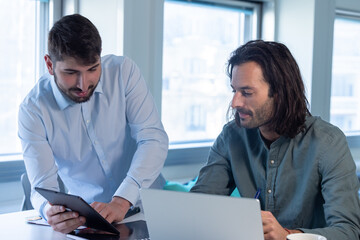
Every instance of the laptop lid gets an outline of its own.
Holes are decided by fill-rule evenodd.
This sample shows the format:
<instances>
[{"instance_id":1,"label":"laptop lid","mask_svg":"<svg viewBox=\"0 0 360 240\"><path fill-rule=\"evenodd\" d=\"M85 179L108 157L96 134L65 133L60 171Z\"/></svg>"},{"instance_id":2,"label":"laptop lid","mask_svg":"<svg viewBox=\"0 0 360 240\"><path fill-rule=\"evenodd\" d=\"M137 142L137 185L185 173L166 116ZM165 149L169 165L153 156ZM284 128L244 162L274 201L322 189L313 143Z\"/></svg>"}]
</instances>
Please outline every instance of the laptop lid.
<instances>
[{"instance_id":1,"label":"laptop lid","mask_svg":"<svg viewBox=\"0 0 360 240\"><path fill-rule=\"evenodd\" d=\"M251 239L260 240L264 240L259 201L255 199L243 198L239 198L224 196L195 193L181 192L152 189L141 189L140 192L141 197L150 238L156 240L181 239L187 240L198 239L206 239L223 240L232 239L247 240Z\"/></svg>"}]
</instances>

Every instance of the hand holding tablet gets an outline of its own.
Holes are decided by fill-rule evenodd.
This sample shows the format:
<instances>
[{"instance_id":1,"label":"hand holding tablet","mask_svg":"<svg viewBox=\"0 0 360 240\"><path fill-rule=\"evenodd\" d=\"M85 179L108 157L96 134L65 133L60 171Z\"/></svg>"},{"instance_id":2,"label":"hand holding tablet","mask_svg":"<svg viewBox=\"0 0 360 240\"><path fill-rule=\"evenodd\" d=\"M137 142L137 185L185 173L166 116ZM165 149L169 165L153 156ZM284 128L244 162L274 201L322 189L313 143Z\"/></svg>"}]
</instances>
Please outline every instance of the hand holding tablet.
<instances>
[{"instance_id":1,"label":"hand holding tablet","mask_svg":"<svg viewBox=\"0 0 360 240\"><path fill-rule=\"evenodd\" d=\"M46 189L35 187L36 192L37 191L44 197L53 205L61 205L73 211L78 212L80 216L85 216L86 220L85 226L117 234L120 232L110 223L105 219L85 201L81 197L73 195ZM125 218L137 213L141 210L137 207L136 207L129 210L125 217Z\"/></svg>"}]
</instances>

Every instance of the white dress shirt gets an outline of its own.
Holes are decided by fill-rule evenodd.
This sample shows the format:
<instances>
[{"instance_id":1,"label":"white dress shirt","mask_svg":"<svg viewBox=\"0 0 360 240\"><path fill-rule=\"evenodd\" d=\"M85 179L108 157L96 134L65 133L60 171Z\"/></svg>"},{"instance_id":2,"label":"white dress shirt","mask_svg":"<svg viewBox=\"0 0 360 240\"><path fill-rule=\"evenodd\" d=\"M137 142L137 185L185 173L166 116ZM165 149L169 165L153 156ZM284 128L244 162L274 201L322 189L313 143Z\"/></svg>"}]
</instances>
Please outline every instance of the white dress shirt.
<instances>
[{"instance_id":1,"label":"white dress shirt","mask_svg":"<svg viewBox=\"0 0 360 240\"><path fill-rule=\"evenodd\" d=\"M57 87L53 77L49 74L43 75L21 104L19 112L19 134L22 144L25 164L32 187L31 199L33 206L41 212L47 202L34 190L35 186L50 189L58 190L57 173L61 177L70 193L81 196L86 201L90 203L94 201L105 202L110 202L113 196L120 196L135 204L139 197L139 187L149 187L159 175L165 160L168 148L168 137L164 130L152 97L136 64L128 58L111 55L107 55L101 59L102 71L100 81L89 101L82 103L75 103L63 94Z\"/></svg>"}]
</instances>

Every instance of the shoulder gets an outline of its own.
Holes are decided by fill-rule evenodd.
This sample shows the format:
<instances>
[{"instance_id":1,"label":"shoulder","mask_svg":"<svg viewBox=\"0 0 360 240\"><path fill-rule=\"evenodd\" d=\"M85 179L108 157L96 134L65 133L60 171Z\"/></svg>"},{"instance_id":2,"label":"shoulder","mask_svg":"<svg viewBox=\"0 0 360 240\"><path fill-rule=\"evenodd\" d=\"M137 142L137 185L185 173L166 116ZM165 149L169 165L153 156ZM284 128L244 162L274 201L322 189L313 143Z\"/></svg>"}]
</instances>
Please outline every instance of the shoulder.
<instances>
[{"instance_id":1,"label":"shoulder","mask_svg":"<svg viewBox=\"0 0 360 240\"><path fill-rule=\"evenodd\" d=\"M251 129L247 129L239 126L236 124L235 120L233 120L224 125L223 129L219 137L220 138L227 142L235 142L237 143L242 142L255 141L259 136L259 132L258 128Z\"/></svg>"},{"instance_id":2,"label":"shoulder","mask_svg":"<svg viewBox=\"0 0 360 240\"><path fill-rule=\"evenodd\" d=\"M103 66L106 65L104 66L115 64L120 64L124 61L125 57L123 56L119 56L111 54L107 55L105 55L101 57L101 62Z\"/></svg>"},{"instance_id":3,"label":"shoulder","mask_svg":"<svg viewBox=\"0 0 360 240\"><path fill-rule=\"evenodd\" d=\"M306 122L306 128L305 132L299 134L296 138L298 137L298 144L300 148L300 145L303 152L306 148L318 161L320 169L325 169L330 170L336 168L340 162L348 166L353 167L354 164L346 138L343 132L339 128L335 126L330 123L323 120L319 117L307 117Z\"/></svg>"},{"instance_id":4,"label":"shoulder","mask_svg":"<svg viewBox=\"0 0 360 240\"><path fill-rule=\"evenodd\" d=\"M306 135L311 135L316 138L320 140L319 141L330 144L330 143L337 142L340 140L342 141L346 141L346 138L344 134L337 126L333 125L330 123L323 120L319 117L315 117L311 116L312 117L307 117L306 122L306 129L305 131Z\"/></svg>"},{"instance_id":5,"label":"shoulder","mask_svg":"<svg viewBox=\"0 0 360 240\"><path fill-rule=\"evenodd\" d=\"M119 56L110 54L102 57L101 58L102 69L117 67L124 67L131 66L135 64L133 60L132 61L129 57L123 56Z\"/></svg>"},{"instance_id":6,"label":"shoulder","mask_svg":"<svg viewBox=\"0 0 360 240\"><path fill-rule=\"evenodd\" d=\"M232 132L238 130L239 126L238 127L235 121L235 120L233 120L227 123L223 126L223 132Z\"/></svg>"},{"instance_id":7,"label":"shoulder","mask_svg":"<svg viewBox=\"0 0 360 240\"><path fill-rule=\"evenodd\" d=\"M130 79L136 78L140 75L140 71L134 61L129 58L125 56L107 55L102 57L101 62L102 60L102 76L104 83L106 78L107 79L113 79L113 80L109 82L113 82L114 79L118 79L126 85L128 84ZM112 84L111 86L108 87L112 87Z\"/></svg>"},{"instance_id":8,"label":"shoulder","mask_svg":"<svg viewBox=\"0 0 360 240\"><path fill-rule=\"evenodd\" d=\"M247 152L251 149L255 149L255 152L263 144L260 135L258 128L248 129L241 127L236 124L235 119L225 124L222 131L215 141L211 149L211 151L227 158L233 158L230 156L241 156Z\"/></svg>"},{"instance_id":9,"label":"shoulder","mask_svg":"<svg viewBox=\"0 0 360 240\"><path fill-rule=\"evenodd\" d=\"M52 77L50 74L46 73L41 77L35 85L30 91L21 103L20 108L37 108L41 106L39 105L47 104L55 99L53 95L51 81L52 81Z\"/></svg>"},{"instance_id":10,"label":"shoulder","mask_svg":"<svg viewBox=\"0 0 360 240\"><path fill-rule=\"evenodd\" d=\"M219 135L223 137L221 138L231 139L236 136L242 135L243 133L243 129L236 124L235 120L232 120L224 125L221 134Z\"/></svg>"}]
</instances>

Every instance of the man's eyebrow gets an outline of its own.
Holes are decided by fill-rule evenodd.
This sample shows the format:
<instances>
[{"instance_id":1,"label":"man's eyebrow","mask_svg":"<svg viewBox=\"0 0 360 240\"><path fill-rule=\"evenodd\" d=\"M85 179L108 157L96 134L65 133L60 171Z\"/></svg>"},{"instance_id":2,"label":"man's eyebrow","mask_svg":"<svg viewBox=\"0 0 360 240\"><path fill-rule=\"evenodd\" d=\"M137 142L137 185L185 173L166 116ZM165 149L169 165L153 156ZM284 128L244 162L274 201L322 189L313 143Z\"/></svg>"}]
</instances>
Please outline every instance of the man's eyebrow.
<instances>
[{"instance_id":1,"label":"man's eyebrow","mask_svg":"<svg viewBox=\"0 0 360 240\"><path fill-rule=\"evenodd\" d=\"M89 68L90 69L98 67L100 64L101 63L98 63L94 65Z\"/></svg>"},{"instance_id":2,"label":"man's eyebrow","mask_svg":"<svg viewBox=\"0 0 360 240\"><path fill-rule=\"evenodd\" d=\"M98 67L100 64L101 63L98 63L88 68L87 70L91 70L90 69ZM65 68L67 69L64 69L64 71L71 71L76 72L79 70L69 68Z\"/></svg>"},{"instance_id":3,"label":"man's eyebrow","mask_svg":"<svg viewBox=\"0 0 360 240\"><path fill-rule=\"evenodd\" d=\"M75 72L79 70L77 70L69 68L65 68L67 69L63 69L63 71L71 71Z\"/></svg>"},{"instance_id":4,"label":"man's eyebrow","mask_svg":"<svg viewBox=\"0 0 360 240\"><path fill-rule=\"evenodd\" d=\"M244 86L237 89L244 90L253 90L253 88L249 86ZM235 88L231 83L231 86L230 84L231 88L235 89Z\"/></svg>"}]
</instances>

